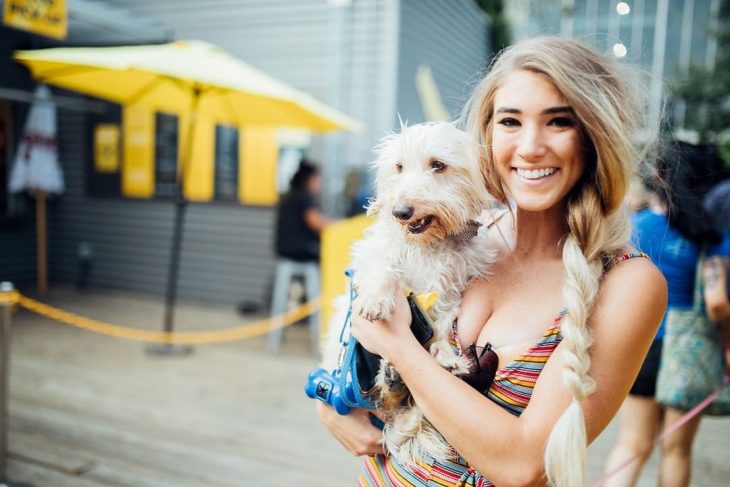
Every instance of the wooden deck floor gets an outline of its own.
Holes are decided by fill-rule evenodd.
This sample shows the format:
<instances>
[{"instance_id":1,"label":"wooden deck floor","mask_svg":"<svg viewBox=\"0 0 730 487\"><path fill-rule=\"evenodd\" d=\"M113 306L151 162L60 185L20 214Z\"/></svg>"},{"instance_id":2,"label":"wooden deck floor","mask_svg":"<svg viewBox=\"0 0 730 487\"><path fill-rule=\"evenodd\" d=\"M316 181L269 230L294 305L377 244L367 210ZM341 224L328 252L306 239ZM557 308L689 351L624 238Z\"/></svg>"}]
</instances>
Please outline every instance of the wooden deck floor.
<instances>
[{"instance_id":1,"label":"wooden deck floor","mask_svg":"<svg viewBox=\"0 0 730 487\"><path fill-rule=\"evenodd\" d=\"M353 485L361 462L345 453L318 422L312 402L301 391L306 373L316 364L308 349L307 330L298 326L289 330L280 358L270 357L263 352L263 337L228 344L197 346L191 356L161 358L145 353L144 344L102 336L68 327L20 310L14 317L11 363L9 441L9 475L14 481L52 487L79 486L277 486L291 484L322 487ZM80 294L71 289L54 288L45 301L95 318L130 326L154 328L161 322L162 306L157 300L130 294L99 292ZM704 420L697 442L694 485L711 487L730 485L730 419ZM242 323L234 311L206 306L181 305L177 313L180 330L220 328ZM615 437L615 423L590 448L589 463L591 479L598 478L607 452ZM640 487L655 485L656 464L655 456L644 471Z\"/></svg>"}]
</instances>

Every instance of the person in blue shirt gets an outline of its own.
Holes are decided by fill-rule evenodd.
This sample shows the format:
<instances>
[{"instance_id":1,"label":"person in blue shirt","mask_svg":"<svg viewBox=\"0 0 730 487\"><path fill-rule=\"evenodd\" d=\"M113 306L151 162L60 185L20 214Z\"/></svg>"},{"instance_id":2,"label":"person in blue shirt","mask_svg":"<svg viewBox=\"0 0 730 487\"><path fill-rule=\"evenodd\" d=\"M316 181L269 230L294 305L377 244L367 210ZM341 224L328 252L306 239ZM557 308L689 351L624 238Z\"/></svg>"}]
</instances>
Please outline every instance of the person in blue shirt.
<instances>
[{"instance_id":1,"label":"person in blue shirt","mask_svg":"<svg viewBox=\"0 0 730 487\"><path fill-rule=\"evenodd\" d=\"M702 197L711 183L714 172L712 163L699 148L680 143L671 149L658 165L656 174L644 181L649 191L648 207L635 212L633 216L634 233L633 237L634 245L649 256L665 277L668 287L668 308L692 308L697 265L703 248L705 248L705 265L711 265L720 257L730 256L730 237L727 232L718 228L702 206ZM621 410L618 441L608 458L605 472L612 472L631 458L639 458L611 477L604 485L625 487L634 485L644 463L651 453L654 440L663 421L665 429L677 422L684 412L671 409L663 409L654 399L666 321L665 315L642 368ZM659 486L689 486L692 443L702 415L695 417L667 438L662 445ZM709 306L716 306L711 297L719 283L704 279L704 299L710 313Z\"/></svg>"}]
</instances>

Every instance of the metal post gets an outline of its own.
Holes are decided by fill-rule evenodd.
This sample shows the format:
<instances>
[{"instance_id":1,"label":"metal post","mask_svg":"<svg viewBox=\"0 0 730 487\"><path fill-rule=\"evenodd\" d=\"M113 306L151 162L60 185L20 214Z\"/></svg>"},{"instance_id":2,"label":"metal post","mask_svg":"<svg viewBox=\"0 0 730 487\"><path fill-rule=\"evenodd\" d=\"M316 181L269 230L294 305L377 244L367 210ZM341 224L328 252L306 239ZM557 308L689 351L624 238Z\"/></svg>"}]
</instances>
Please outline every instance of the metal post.
<instances>
[{"instance_id":1,"label":"metal post","mask_svg":"<svg viewBox=\"0 0 730 487\"><path fill-rule=\"evenodd\" d=\"M174 311L177 294L177 286L180 256L183 234L184 219L187 202L184 192L185 179L189 171L190 160L192 156L192 149L198 106L201 94L201 87L193 86L191 97L191 107L189 115L185 143L180 159L181 160L180 169L178 173L175 206L175 216L169 265L165 305L164 332L171 333L174 329ZM188 345L164 344L154 344L147 347L149 353L157 355L169 355L184 356L192 353L192 346Z\"/></svg>"},{"instance_id":2,"label":"metal post","mask_svg":"<svg viewBox=\"0 0 730 487\"><path fill-rule=\"evenodd\" d=\"M8 392L9 374L12 313L17 300L10 298L17 297L13 284L9 282L0 282L0 487L33 487L31 483L11 482L8 477L7 469L8 447L7 435L8 431Z\"/></svg>"},{"instance_id":3,"label":"metal post","mask_svg":"<svg viewBox=\"0 0 730 487\"><path fill-rule=\"evenodd\" d=\"M181 186L178 184L175 206L175 213L173 231L172 246L170 256L168 272L168 278L166 294L164 324L164 332L173 332L174 326L174 311L177 293L177 286L181 246L182 232L185 212L187 204Z\"/></svg>"},{"instance_id":4,"label":"metal post","mask_svg":"<svg viewBox=\"0 0 730 487\"><path fill-rule=\"evenodd\" d=\"M7 407L8 393L10 338L11 313L13 304L7 300L2 300L0 303L0 485L8 485L7 470L7 436L8 412ZM14 289L12 283L3 281L0 285L0 295L10 295Z\"/></svg>"}]
</instances>

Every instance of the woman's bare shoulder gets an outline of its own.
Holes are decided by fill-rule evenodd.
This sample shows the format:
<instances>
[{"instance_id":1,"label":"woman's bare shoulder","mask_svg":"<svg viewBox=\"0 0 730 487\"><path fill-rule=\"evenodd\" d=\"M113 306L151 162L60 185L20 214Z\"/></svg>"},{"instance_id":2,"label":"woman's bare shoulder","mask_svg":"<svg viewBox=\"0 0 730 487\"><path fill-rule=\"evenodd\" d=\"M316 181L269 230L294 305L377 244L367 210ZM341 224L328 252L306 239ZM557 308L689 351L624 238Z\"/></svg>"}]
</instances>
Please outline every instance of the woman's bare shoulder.
<instances>
[{"instance_id":1,"label":"woman's bare shoulder","mask_svg":"<svg viewBox=\"0 0 730 487\"><path fill-rule=\"evenodd\" d=\"M666 281L654 264L648 258L630 258L617 263L604 276L596 303L591 315L590 324L593 341L591 348L591 375L597 382L597 391L588 397L584 403L589 442L603 430L620 406L640 368L666 309L667 297Z\"/></svg>"},{"instance_id":2,"label":"woman's bare shoulder","mask_svg":"<svg viewBox=\"0 0 730 487\"><path fill-rule=\"evenodd\" d=\"M632 332L648 333L653 337L666 308L667 298L667 289L666 280L659 270L648 258L638 257L618 261L607 272L602 281L594 312L594 333L601 333L602 323L607 322L606 331L611 334L620 332L624 327L630 328Z\"/></svg>"}]
</instances>

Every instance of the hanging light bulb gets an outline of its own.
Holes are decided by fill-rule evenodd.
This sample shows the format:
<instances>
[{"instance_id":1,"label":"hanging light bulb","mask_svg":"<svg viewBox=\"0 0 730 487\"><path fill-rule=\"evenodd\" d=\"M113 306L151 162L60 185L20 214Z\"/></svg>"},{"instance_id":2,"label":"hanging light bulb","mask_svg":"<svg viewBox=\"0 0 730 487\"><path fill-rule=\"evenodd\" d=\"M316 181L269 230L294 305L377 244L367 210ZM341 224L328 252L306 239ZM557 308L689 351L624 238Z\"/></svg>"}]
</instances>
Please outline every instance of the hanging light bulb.
<instances>
[{"instance_id":1,"label":"hanging light bulb","mask_svg":"<svg viewBox=\"0 0 730 487\"><path fill-rule=\"evenodd\" d=\"M613 55L619 58L623 58L627 54L627 50L626 46L622 43L618 42L620 43L615 43L612 48Z\"/></svg>"}]
</instances>

